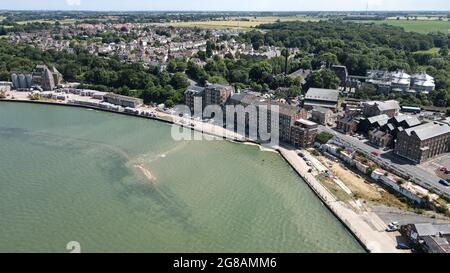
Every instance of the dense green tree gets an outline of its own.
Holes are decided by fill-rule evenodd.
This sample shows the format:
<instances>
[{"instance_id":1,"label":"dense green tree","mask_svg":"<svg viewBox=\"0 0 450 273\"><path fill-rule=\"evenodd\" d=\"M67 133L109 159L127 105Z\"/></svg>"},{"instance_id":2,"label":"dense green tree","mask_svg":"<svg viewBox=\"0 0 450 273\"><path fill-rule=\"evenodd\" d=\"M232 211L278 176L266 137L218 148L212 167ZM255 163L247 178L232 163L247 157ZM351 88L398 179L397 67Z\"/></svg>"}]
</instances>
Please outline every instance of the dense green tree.
<instances>
[{"instance_id":1,"label":"dense green tree","mask_svg":"<svg viewBox=\"0 0 450 273\"><path fill-rule=\"evenodd\" d=\"M305 89L306 90L313 87L314 88L336 89L339 87L340 81L336 74L332 71L327 69L321 69L323 70L315 71L308 76L306 80Z\"/></svg>"},{"instance_id":2,"label":"dense green tree","mask_svg":"<svg viewBox=\"0 0 450 273\"><path fill-rule=\"evenodd\" d=\"M264 82L264 81L268 76L272 74L272 66L267 62L266 61L262 61L253 65L249 72L249 75L252 80L256 82Z\"/></svg>"},{"instance_id":3,"label":"dense green tree","mask_svg":"<svg viewBox=\"0 0 450 273\"><path fill-rule=\"evenodd\" d=\"M441 49L440 47L439 54L443 57L448 57L449 53L449 49L447 45L445 47L444 45Z\"/></svg>"}]
</instances>

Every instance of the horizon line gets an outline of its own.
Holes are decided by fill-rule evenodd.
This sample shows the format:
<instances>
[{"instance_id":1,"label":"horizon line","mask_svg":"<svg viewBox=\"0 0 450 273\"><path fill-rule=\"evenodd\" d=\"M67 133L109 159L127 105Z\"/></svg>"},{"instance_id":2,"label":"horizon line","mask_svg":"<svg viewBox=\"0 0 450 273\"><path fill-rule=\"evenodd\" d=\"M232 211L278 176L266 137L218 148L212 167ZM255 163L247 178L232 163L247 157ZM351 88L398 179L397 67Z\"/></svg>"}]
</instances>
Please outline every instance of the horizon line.
<instances>
[{"instance_id":1,"label":"horizon line","mask_svg":"<svg viewBox=\"0 0 450 273\"><path fill-rule=\"evenodd\" d=\"M412 9L408 10L296 10L292 11L286 10L160 10L156 9L152 10L151 9L145 10L102 10L90 9L86 10L78 9L1 9L0 7L0 12L8 12L33 11L37 12L42 11L51 11L74 12L215 12L213 13L222 12L274 12L291 13L314 12L449 12L450 14L450 10L416 10Z\"/></svg>"}]
</instances>

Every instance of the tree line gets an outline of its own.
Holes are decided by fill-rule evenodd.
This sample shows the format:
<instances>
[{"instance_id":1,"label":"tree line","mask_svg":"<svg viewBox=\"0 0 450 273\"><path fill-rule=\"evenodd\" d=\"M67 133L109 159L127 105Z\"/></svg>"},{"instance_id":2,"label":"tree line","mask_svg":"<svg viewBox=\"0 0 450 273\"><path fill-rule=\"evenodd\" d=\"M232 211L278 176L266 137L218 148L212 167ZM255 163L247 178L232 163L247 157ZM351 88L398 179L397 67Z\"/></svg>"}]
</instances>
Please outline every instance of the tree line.
<instances>
[{"instance_id":1,"label":"tree line","mask_svg":"<svg viewBox=\"0 0 450 273\"><path fill-rule=\"evenodd\" d=\"M73 45L75 52L74 54L62 51L49 50L45 51L26 45L13 45L5 40L0 40L0 80L5 81L10 80L11 73L30 73L37 64L46 64L49 66L54 66L63 74L66 81L82 82L82 87L89 88L94 88L103 91L109 91L121 94L139 97L143 98L147 102L167 103L170 106L182 101L184 92L189 83L184 73L170 73L167 71L162 71L157 67L146 67L141 63L131 63L122 61L117 57L104 58L92 55L88 52L80 47Z\"/></svg>"},{"instance_id":2,"label":"tree line","mask_svg":"<svg viewBox=\"0 0 450 273\"><path fill-rule=\"evenodd\" d=\"M283 22L261 25L260 28L265 32L257 30L245 33L240 36L241 41L251 43L255 49L264 46L276 46L290 48L299 48L300 52L295 56L301 68L316 70L324 66L329 67L333 65L345 65L351 75L365 76L368 69L382 69L392 71L400 69L410 74L424 71L435 78L436 90L428 96L420 94L395 94L383 95L370 88L366 88L358 91L357 95L366 99L384 99L397 98L404 104L423 105L433 105L443 107L450 106L450 60L449 55L450 35L446 33L437 33L423 34L412 32L406 32L403 28L385 25L348 22L341 20L329 20L317 22ZM314 81L315 86L321 81Z\"/></svg>"}]
</instances>

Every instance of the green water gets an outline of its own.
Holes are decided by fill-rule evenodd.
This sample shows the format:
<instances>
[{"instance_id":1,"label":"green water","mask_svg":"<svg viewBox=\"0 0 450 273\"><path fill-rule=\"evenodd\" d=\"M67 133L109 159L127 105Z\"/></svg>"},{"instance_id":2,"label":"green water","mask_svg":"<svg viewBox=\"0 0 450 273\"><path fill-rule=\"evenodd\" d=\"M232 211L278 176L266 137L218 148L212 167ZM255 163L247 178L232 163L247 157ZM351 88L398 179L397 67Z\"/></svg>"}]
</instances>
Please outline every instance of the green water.
<instances>
[{"instance_id":1,"label":"green water","mask_svg":"<svg viewBox=\"0 0 450 273\"><path fill-rule=\"evenodd\" d=\"M69 241L79 241L82 252L362 252L362 248L335 217L330 213L307 186L276 153L260 151L259 147L232 143L226 141L174 142L170 136L170 125L148 120L78 108L0 102L0 252L67 252L66 245ZM156 178L151 182L135 165L142 166Z\"/></svg>"}]
</instances>

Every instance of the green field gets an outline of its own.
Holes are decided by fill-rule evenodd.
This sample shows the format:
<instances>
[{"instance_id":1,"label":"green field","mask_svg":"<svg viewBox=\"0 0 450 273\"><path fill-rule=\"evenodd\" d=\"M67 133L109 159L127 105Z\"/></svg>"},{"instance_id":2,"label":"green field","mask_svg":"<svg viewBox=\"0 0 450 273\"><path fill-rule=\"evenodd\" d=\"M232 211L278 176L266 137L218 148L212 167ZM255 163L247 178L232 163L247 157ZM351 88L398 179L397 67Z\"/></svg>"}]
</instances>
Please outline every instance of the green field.
<instances>
[{"instance_id":1,"label":"green field","mask_svg":"<svg viewBox=\"0 0 450 273\"><path fill-rule=\"evenodd\" d=\"M30 23L47 23L54 24L58 21L60 24L67 25L73 24L77 22L78 21L83 21L83 19L65 19L63 20L34 20L18 21L17 23L20 25L24 25ZM116 17L109 17L107 18L103 18L89 19L92 21L96 21L101 22L106 21L109 19L114 20L118 18Z\"/></svg>"},{"instance_id":2,"label":"green field","mask_svg":"<svg viewBox=\"0 0 450 273\"><path fill-rule=\"evenodd\" d=\"M375 21L360 21L363 22L367 22L379 24L386 24L401 27L405 29L405 31L412 32L427 33L434 32L438 32L449 33L450 27L450 21L428 20L403 20L387 19L389 20Z\"/></svg>"},{"instance_id":3,"label":"green field","mask_svg":"<svg viewBox=\"0 0 450 273\"><path fill-rule=\"evenodd\" d=\"M24 25L30 23L48 23L53 24L57 21L55 20L29 20L25 21L18 21L17 24L22 25ZM74 19L66 19L64 20L57 20L62 24L72 24L76 22L76 20Z\"/></svg>"},{"instance_id":4,"label":"green field","mask_svg":"<svg viewBox=\"0 0 450 273\"><path fill-rule=\"evenodd\" d=\"M319 21L320 19L315 17L295 16L282 16L278 17L272 16L268 16L266 17L234 17L226 18L226 20L215 20L201 21L179 22L175 22L159 24L158 25L172 26L179 27L192 27L209 28L232 29L248 29L256 27L262 24L273 23L278 21L282 22L293 21Z\"/></svg>"},{"instance_id":5,"label":"green field","mask_svg":"<svg viewBox=\"0 0 450 273\"><path fill-rule=\"evenodd\" d=\"M434 47L436 48L432 48L428 50L418 51L415 53L427 53L437 55L439 54L440 48ZM449 51L449 55L450 57L450 53Z\"/></svg>"}]
</instances>

